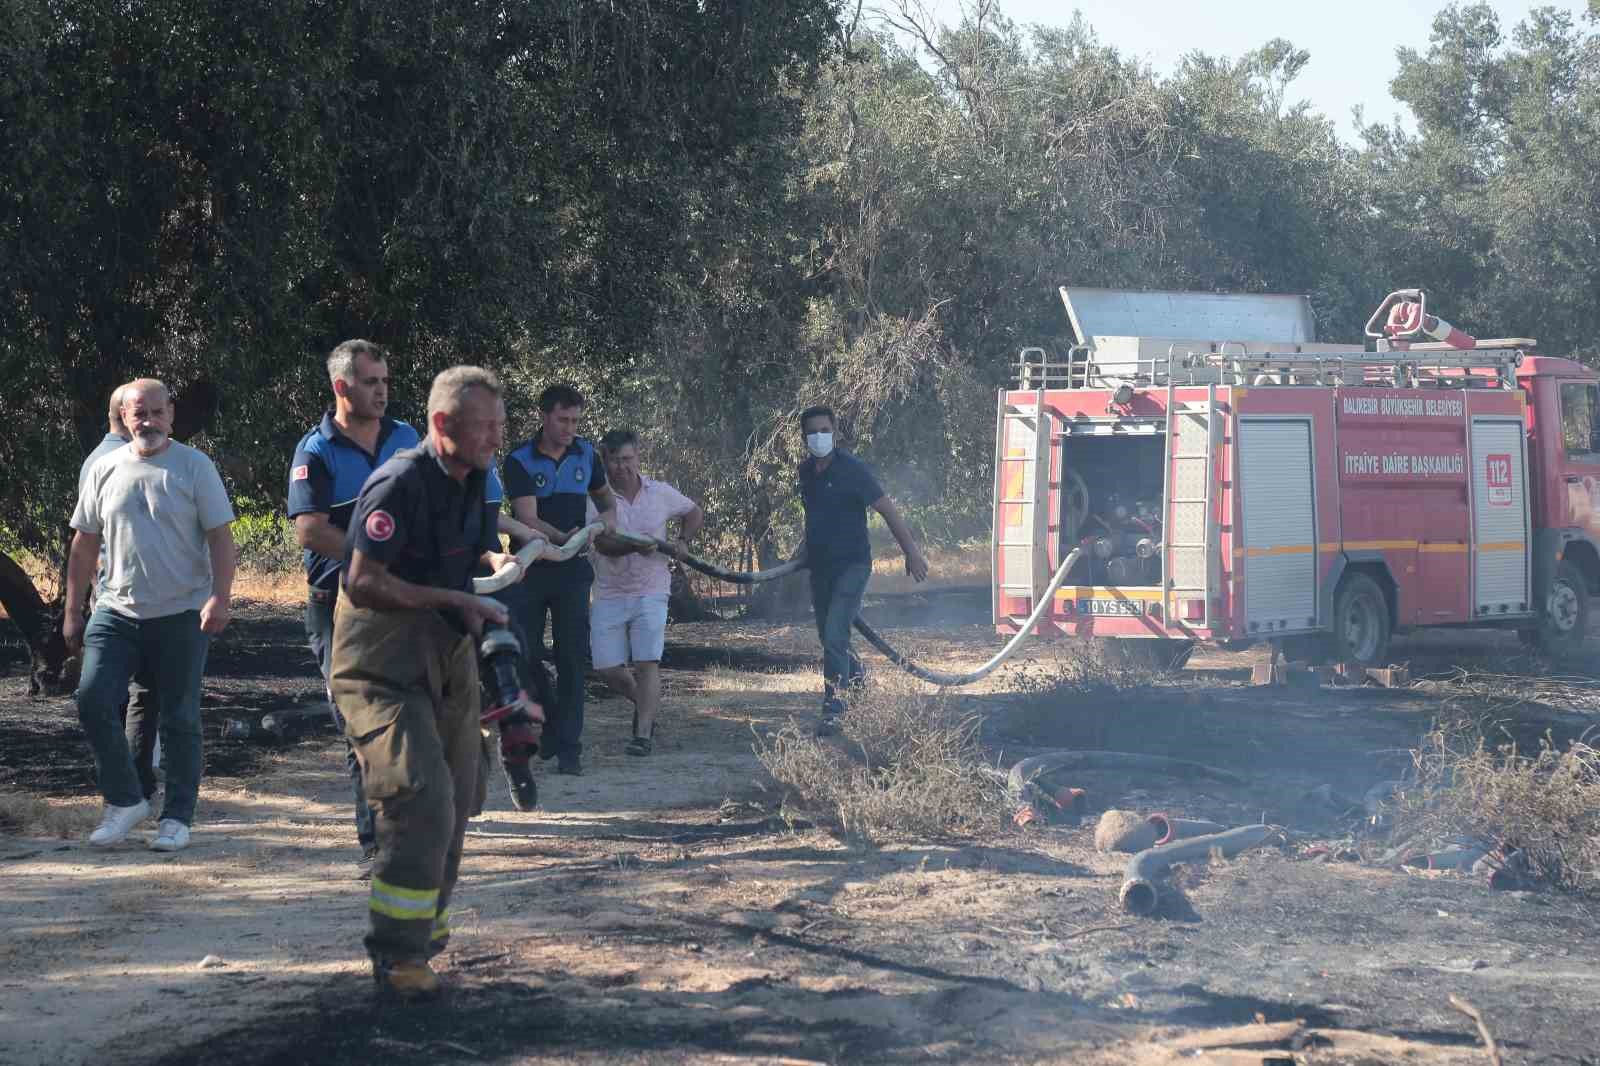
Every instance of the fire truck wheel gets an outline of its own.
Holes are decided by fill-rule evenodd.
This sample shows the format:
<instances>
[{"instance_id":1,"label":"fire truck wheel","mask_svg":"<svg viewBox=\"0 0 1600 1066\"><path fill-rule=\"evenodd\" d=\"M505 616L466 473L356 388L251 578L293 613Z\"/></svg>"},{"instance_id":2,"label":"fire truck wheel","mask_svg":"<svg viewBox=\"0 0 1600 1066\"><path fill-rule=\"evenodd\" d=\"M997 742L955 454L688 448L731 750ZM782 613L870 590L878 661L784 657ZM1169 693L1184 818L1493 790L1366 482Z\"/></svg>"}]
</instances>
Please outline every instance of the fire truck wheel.
<instances>
[{"instance_id":1,"label":"fire truck wheel","mask_svg":"<svg viewBox=\"0 0 1600 1066\"><path fill-rule=\"evenodd\" d=\"M1581 569L1571 561L1563 560L1556 567L1546 599L1545 610L1538 628L1532 633L1534 645L1544 651L1567 652L1576 650L1582 645L1588 622L1589 598L1587 582Z\"/></svg>"},{"instance_id":2,"label":"fire truck wheel","mask_svg":"<svg viewBox=\"0 0 1600 1066\"><path fill-rule=\"evenodd\" d=\"M1341 581L1335 602L1332 638L1335 655L1339 660L1364 665L1377 665L1385 659L1391 635L1391 623L1387 599L1383 590L1372 578L1362 572L1351 572Z\"/></svg>"}]
</instances>

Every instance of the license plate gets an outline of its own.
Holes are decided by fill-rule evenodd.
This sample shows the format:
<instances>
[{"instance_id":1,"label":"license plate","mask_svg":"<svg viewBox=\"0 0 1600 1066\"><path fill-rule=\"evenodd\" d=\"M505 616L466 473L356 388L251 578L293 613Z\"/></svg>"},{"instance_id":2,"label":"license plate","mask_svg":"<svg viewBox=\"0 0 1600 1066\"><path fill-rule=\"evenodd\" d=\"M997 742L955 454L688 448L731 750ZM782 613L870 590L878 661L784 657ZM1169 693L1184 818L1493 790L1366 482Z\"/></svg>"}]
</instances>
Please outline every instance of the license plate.
<instances>
[{"instance_id":1,"label":"license plate","mask_svg":"<svg viewBox=\"0 0 1600 1066\"><path fill-rule=\"evenodd\" d=\"M1084 615L1109 616L1141 616L1144 612L1144 605L1142 601L1115 599L1078 599L1077 604L1077 613Z\"/></svg>"}]
</instances>

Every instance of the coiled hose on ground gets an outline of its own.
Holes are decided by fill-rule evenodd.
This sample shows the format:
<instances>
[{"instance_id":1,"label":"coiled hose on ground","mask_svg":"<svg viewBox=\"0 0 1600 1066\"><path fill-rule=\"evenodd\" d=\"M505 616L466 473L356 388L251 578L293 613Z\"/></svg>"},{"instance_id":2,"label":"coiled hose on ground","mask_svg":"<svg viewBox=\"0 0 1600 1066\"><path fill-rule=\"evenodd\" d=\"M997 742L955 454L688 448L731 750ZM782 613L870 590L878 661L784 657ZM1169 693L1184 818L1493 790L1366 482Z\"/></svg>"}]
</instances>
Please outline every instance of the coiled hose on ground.
<instances>
[{"instance_id":1,"label":"coiled hose on ground","mask_svg":"<svg viewBox=\"0 0 1600 1066\"><path fill-rule=\"evenodd\" d=\"M854 620L854 626L864 639L893 663L913 676L940 687L956 687L974 683L987 676L1010 658L1033 633L1035 627L1048 610L1057 592L1080 557L1080 549L1074 548L1065 558L1047 586L1031 614L1015 635L989 660L974 670L958 674L935 670L919 665L892 646L858 615ZM734 584L753 585L788 576L806 567L804 559L792 560L770 570L742 573L731 571L687 553L676 553L669 543L660 539L619 532L614 535L621 541L641 547L653 545L658 549L673 554L688 566L709 576Z\"/></svg>"}]
</instances>

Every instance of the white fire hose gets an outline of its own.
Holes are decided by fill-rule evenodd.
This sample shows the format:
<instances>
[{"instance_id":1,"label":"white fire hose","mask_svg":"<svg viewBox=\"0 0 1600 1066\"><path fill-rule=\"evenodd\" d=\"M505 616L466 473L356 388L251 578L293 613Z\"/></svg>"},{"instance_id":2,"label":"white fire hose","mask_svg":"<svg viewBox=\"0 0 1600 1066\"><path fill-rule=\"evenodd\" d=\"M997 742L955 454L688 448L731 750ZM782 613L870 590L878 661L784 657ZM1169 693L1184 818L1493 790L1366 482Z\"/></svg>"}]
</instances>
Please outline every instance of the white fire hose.
<instances>
[{"instance_id":1,"label":"white fire hose","mask_svg":"<svg viewBox=\"0 0 1600 1066\"><path fill-rule=\"evenodd\" d=\"M974 670L960 674L937 671L919 665L894 648L859 616L854 619L854 626L871 645L911 675L940 687L956 687L971 684L987 676L1010 658L1031 637L1036 626L1049 610L1057 592L1080 557L1080 549L1074 548L1063 560L1028 618L1015 635L989 660ZM715 578L737 584L756 584L778 579L806 567L805 559L795 559L768 570L744 573L729 571L687 553L678 554L669 542L656 538L618 532L611 535L622 542L639 547L652 546L678 558L690 567Z\"/></svg>"},{"instance_id":2,"label":"white fire hose","mask_svg":"<svg viewBox=\"0 0 1600 1066\"><path fill-rule=\"evenodd\" d=\"M599 522L592 523L575 532L561 545L550 544L548 540L528 527L511 519L502 517L500 526L526 542L509 562L489 577L473 578L473 592L478 595L488 595L513 585L523 577L528 567L535 561L561 562L571 559L585 549L591 540L605 526Z\"/></svg>"}]
</instances>

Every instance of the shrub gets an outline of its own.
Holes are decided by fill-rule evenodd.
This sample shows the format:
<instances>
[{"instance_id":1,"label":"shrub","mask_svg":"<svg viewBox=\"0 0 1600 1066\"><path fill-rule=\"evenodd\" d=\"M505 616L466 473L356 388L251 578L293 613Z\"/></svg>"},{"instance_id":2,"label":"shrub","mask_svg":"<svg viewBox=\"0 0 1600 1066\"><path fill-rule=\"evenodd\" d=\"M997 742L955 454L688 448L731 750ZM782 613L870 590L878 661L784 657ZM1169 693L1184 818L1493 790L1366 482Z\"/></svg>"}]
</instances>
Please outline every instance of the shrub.
<instances>
[{"instance_id":1,"label":"shrub","mask_svg":"<svg viewBox=\"0 0 1600 1066\"><path fill-rule=\"evenodd\" d=\"M807 727L792 719L775 733L757 739L756 755L776 780L789 789L793 804L811 816L849 833L876 842L892 839L923 839L998 829L1009 811L1003 775L986 763L977 740L979 719L961 712L954 697L911 690L908 682L870 687L853 698L841 724L843 743L815 739Z\"/></svg>"},{"instance_id":2,"label":"shrub","mask_svg":"<svg viewBox=\"0 0 1600 1066\"><path fill-rule=\"evenodd\" d=\"M1466 836L1503 851L1520 849L1534 874L1554 886L1600 895L1600 751L1579 739L1559 749L1547 735L1536 754L1525 755L1513 744L1492 748L1476 729L1468 727L1436 727L1413 752L1415 779L1397 800L1396 837L1437 840Z\"/></svg>"},{"instance_id":3,"label":"shrub","mask_svg":"<svg viewBox=\"0 0 1600 1066\"><path fill-rule=\"evenodd\" d=\"M280 514L270 513L241 514L233 525L233 532L238 551L240 568L259 574L282 574L298 570L302 564L301 550L296 541L291 523Z\"/></svg>"}]
</instances>

